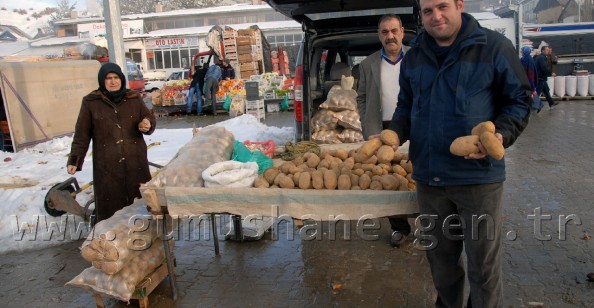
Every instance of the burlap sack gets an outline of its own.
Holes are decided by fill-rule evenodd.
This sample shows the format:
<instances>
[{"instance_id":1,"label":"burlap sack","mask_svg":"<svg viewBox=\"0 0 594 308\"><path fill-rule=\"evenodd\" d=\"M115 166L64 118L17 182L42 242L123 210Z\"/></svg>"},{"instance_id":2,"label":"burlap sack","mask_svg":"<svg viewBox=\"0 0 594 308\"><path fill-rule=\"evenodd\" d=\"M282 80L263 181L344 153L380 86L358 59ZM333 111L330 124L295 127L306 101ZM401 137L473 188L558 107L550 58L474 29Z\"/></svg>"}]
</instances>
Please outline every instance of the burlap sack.
<instances>
[{"instance_id":1,"label":"burlap sack","mask_svg":"<svg viewBox=\"0 0 594 308\"><path fill-rule=\"evenodd\" d=\"M335 112L335 116L338 120L338 125L339 125L345 128L352 129L359 131L362 131L362 125L361 127L360 117L357 111L347 110L339 112Z\"/></svg>"},{"instance_id":2,"label":"burlap sack","mask_svg":"<svg viewBox=\"0 0 594 308\"><path fill-rule=\"evenodd\" d=\"M325 109L319 109L314 115L311 120L312 131L315 133L322 130L332 130L337 127L338 119L334 115L334 111L329 110Z\"/></svg>"},{"instance_id":3,"label":"burlap sack","mask_svg":"<svg viewBox=\"0 0 594 308\"><path fill-rule=\"evenodd\" d=\"M158 239L146 250L136 256L121 270L113 275L108 275L94 267L89 267L64 285L70 286L77 286L104 296L115 298L125 302L130 300L138 284L146 277L165 261L165 252L162 241ZM174 241L169 241L170 248L173 249Z\"/></svg>"},{"instance_id":4,"label":"burlap sack","mask_svg":"<svg viewBox=\"0 0 594 308\"><path fill-rule=\"evenodd\" d=\"M355 90L345 90L338 86L334 86L329 93L326 101L320 105L320 108L326 109L334 111L341 111L348 110L357 111L357 104L356 100L357 94ZM339 87L339 90L334 88Z\"/></svg>"},{"instance_id":5,"label":"burlap sack","mask_svg":"<svg viewBox=\"0 0 594 308\"><path fill-rule=\"evenodd\" d=\"M339 137L340 135L338 131L336 130L322 130L315 133L313 133L311 137L314 142L324 144L333 144L342 143L342 142Z\"/></svg>"},{"instance_id":6,"label":"burlap sack","mask_svg":"<svg viewBox=\"0 0 594 308\"><path fill-rule=\"evenodd\" d=\"M233 134L222 127L211 126L206 128L200 129L196 135L187 144L182 147L171 161L157 176L146 184L150 186L165 187L204 187L204 182L202 176L202 172L211 165L218 162L230 160L233 149L234 138Z\"/></svg>"}]
</instances>

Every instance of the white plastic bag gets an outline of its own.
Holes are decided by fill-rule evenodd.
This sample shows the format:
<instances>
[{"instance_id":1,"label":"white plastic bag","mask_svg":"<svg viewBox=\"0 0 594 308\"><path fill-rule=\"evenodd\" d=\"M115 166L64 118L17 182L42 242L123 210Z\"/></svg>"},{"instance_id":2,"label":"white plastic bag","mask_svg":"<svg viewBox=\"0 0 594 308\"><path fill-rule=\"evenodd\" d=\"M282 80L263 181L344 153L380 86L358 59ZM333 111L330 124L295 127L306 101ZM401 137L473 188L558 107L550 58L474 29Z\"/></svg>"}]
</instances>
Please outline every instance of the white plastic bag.
<instances>
[{"instance_id":1,"label":"white plastic bag","mask_svg":"<svg viewBox=\"0 0 594 308\"><path fill-rule=\"evenodd\" d=\"M250 162L244 163L236 161L223 161L212 165L203 171L202 176L204 180L205 187L251 187L258 175L258 166L256 162Z\"/></svg>"}]
</instances>

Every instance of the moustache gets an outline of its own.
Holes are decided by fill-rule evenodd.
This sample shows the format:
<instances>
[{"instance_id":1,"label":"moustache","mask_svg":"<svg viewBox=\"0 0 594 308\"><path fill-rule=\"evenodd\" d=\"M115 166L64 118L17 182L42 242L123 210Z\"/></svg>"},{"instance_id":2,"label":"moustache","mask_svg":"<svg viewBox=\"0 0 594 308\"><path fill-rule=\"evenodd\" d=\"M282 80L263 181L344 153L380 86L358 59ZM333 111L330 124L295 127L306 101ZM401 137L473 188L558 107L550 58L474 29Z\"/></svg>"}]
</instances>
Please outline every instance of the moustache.
<instances>
[{"instance_id":1,"label":"moustache","mask_svg":"<svg viewBox=\"0 0 594 308\"><path fill-rule=\"evenodd\" d=\"M388 38L390 39L386 39L385 43L387 44L389 43L393 43L397 44L400 42L397 39L393 38Z\"/></svg>"}]
</instances>

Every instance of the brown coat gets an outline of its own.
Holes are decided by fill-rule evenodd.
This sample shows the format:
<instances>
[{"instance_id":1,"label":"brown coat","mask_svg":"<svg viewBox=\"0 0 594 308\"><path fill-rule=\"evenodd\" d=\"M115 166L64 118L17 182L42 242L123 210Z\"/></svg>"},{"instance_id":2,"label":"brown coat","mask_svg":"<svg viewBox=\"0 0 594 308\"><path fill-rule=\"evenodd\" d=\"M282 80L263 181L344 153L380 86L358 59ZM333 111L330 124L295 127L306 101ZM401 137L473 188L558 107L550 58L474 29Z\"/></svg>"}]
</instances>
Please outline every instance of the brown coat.
<instances>
[{"instance_id":1,"label":"brown coat","mask_svg":"<svg viewBox=\"0 0 594 308\"><path fill-rule=\"evenodd\" d=\"M76 125L75 132L67 165L77 166L77 171L82 170L83 163L91 141L93 141L92 153L93 161L93 176L97 222L110 217L118 210L132 203L135 198L141 198L139 188L140 184L149 181L151 177L149 169L147 154L147 147L142 133L138 129L138 124L146 117L151 123L151 129L145 134L150 135L154 131L156 124L155 118L145 105L138 93L129 90L122 101L117 106L97 89L84 97Z\"/></svg>"}]
</instances>

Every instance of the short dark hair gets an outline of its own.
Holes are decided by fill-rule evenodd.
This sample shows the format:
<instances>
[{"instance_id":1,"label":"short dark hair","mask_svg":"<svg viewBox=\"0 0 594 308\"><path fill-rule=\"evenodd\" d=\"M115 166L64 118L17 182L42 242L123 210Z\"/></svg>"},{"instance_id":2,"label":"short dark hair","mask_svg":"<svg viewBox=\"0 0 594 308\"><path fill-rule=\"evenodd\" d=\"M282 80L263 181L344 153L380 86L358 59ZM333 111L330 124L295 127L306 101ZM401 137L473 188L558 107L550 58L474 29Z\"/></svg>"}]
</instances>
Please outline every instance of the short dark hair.
<instances>
[{"instance_id":1,"label":"short dark hair","mask_svg":"<svg viewBox=\"0 0 594 308\"><path fill-rule=\"evenodd\" d=\"M394 14L384 14L379 20L378 25L378 29L380 25L380 24L385 21L391 19L397 19L402 27L402 21L400 17L398 15Z\"/></svg>"},{"instance_id":2,"label":"short dark hair","mask_svg":"<svg viewBox=\"0 0 594 308\"><path fill-rule=\"evenodd\" d=\"M548 48L550 47L546 45L545 45L541 47L541 52L543 52Z\"/></svg>"}]
</instances>

